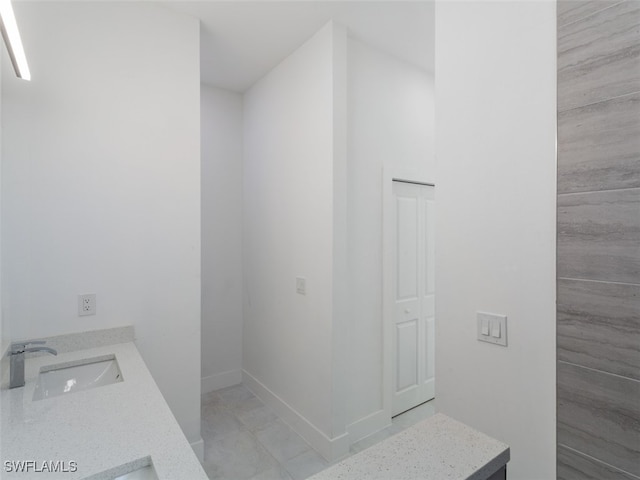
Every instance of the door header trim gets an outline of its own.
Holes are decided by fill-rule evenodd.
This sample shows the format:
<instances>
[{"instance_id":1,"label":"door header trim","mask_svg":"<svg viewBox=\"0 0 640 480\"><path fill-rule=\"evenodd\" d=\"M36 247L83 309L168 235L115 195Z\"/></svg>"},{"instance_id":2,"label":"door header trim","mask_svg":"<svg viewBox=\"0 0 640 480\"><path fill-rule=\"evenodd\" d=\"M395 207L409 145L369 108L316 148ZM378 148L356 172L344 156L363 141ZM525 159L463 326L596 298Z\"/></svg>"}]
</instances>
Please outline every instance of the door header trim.
<instances>
[{"instance_id":1,"label":"door header trim","mask_svg":"<svg viewBox=\"0 0 640 480\"><path fill-rule=\"evenodd\" d=\"M393 183L394 182L398 182L403 183L414 184L418 185L435 187L435 184L431 183L419 182L420 181L409 180L397 178L392 178Z\"/></svg>"}]
</instances>

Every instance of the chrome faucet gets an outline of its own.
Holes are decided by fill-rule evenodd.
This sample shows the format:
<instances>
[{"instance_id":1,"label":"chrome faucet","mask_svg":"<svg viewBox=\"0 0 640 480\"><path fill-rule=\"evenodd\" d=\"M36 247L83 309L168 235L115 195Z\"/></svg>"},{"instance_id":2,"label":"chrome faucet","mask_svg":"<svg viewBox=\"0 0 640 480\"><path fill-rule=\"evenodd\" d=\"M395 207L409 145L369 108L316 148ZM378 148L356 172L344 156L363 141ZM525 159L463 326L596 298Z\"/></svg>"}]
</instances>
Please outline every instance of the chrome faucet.
<instances>
[{"instance_id":1,"label":"chrome faucet","mask_svg":"<svg viewBox=\"0 0 640 480\"><path fill-rule=\"evenodd\" d=\"M51 348L43 346L39 346L27 348L28 345L42 345L46 343L45 341L32 340L32 341L19 342L11 344L9 355L10 357L10 383L9 388L21 387L25 385L25 381L24 377L25 371L25 353L44 351L57 356L57 351Z\"/></svg>"}]
</instances>

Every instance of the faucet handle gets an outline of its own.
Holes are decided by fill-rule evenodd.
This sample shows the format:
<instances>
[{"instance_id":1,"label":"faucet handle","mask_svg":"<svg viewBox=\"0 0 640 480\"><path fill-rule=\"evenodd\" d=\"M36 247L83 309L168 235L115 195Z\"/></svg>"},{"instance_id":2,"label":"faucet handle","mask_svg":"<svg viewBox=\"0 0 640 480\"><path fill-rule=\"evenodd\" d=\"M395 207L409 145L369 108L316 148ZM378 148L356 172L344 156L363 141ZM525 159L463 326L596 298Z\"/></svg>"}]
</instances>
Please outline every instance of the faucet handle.
<instances>
[{"instance_id":1,"label":"faucet handle","mask_svg":"<svg viewBox=\"0 0 640 480\"><path fill-rule=\"evenodd\" d=\"M29 341L16 342L11 344L10 348L10 352L13 354L24 352L24 351L28 345L44 345L47 341L39 340L27 340Z\"/></svg>"}]
</instances>

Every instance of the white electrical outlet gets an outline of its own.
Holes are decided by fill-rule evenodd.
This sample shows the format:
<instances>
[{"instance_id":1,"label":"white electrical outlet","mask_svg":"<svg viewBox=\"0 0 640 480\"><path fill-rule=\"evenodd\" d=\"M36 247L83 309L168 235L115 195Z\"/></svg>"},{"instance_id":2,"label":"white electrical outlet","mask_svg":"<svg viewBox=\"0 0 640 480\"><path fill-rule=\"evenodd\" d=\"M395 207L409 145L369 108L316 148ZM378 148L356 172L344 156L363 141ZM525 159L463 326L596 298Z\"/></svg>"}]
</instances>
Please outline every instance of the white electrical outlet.
<instances>
[{"instance_id":1,"label":"white electrical outlet","mask_svg":"<svg viewBox=\"0 0 640 480\"><path fill-rule=\"evenodd\" d=\"M302 277L296 277L296 289L297 293L302 295L306 295L306 279Z\"/></svg>"},{"instance_id":2,"label":"white electrical outlet","mask_svg":"<svg viewBox=\"0 0 640 480\"><path fill-rule=\"evenodd\" d=\"M96 315L96 294L82 294L78 296L78 315L81 316Z\"/></svg>"}]
</instances>

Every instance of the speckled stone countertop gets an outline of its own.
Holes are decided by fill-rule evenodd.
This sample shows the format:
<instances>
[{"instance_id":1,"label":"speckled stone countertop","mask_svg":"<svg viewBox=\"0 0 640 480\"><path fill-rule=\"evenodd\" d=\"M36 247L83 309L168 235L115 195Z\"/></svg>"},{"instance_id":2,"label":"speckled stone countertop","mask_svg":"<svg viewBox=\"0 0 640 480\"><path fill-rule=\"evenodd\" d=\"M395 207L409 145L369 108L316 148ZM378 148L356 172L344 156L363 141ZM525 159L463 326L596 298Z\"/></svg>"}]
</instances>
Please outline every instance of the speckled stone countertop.
<instances>
[{"instance_id":1,"label":"speckled stone countertop","mask_svg":"<svg viewBox=\"0 0 640 480\"><path fill-rule=\"evenodd\" d=\"M129 342L63 353L56 356L27 357L25 372L26 386L8 390L8 378L4 377L0 393L1 427L0 437L2 457L0 467L0 479L53 478L102 480L113 478L151 463L160 479L173 480L208 480L206 475L133 343ZM91 389L36 401L32 400L40 367L79 361L83 359L115 355L124 381ZM66 470L72 470L70 462L76 462L77 471L67 473L40 473L33 470L29 473L9 473L6 462L33 461L41 471L45 462L63 462Z\"/></svg>"},{"instance_id":2,"label":"speckled stone countertop","mask_svg":"<svg viewBox=\"0 0 640 480\"><path fill-rule=\"evenodd\" d=\"M313 476L308 480L407 480L411 479L432 480L486 480L510 460L509 446L442 414L437 414L375 445Z\"/></svg>"}]
</instances>

